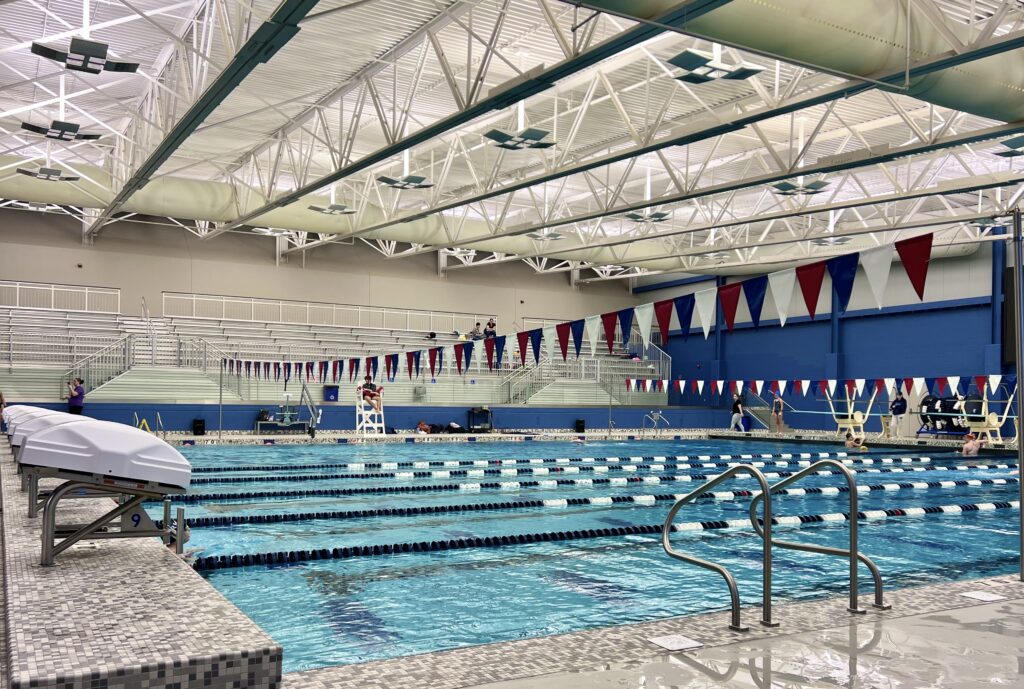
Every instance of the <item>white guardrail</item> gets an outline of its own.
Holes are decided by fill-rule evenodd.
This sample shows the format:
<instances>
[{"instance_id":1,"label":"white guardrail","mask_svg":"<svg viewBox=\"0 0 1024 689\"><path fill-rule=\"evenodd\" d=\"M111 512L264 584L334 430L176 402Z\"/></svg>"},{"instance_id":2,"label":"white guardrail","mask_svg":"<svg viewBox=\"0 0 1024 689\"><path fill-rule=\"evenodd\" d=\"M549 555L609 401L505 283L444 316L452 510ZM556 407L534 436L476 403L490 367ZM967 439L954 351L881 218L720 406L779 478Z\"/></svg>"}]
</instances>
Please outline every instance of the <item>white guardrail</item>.
<instances>
[{"instance_id":1,"label":"white guardrail","mask_svg":"<svg viewBox=\"0 0 1024 689\"><path fill-rule=\"evenodd\" d=\"M120 288L111 288L11 281L0 280L0 307L41 309L114 314L120 314Z\"/></svg>"}]
</instances>

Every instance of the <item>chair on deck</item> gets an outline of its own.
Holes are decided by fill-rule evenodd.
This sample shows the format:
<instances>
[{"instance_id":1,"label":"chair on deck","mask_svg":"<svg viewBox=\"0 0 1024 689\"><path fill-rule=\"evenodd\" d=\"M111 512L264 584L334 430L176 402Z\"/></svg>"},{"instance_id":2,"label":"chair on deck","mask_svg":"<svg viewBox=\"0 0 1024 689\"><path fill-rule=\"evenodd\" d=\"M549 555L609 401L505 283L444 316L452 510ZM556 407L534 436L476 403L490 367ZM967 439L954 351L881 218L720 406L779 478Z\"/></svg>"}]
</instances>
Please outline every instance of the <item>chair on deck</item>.
<instances>
[{"instance_id":1,"label":"chair on deck","mask_svg":"<svg viewBox=\"0 0 1024 689\"><path fill-rule=\"evenodd\" d=\"M363 391L360 386L356 391L356 431L365 435L382 435L386 433L384 417L383 388L378 388L380 407L379 412L363 395Z\"/></svg>"}]
</instances>

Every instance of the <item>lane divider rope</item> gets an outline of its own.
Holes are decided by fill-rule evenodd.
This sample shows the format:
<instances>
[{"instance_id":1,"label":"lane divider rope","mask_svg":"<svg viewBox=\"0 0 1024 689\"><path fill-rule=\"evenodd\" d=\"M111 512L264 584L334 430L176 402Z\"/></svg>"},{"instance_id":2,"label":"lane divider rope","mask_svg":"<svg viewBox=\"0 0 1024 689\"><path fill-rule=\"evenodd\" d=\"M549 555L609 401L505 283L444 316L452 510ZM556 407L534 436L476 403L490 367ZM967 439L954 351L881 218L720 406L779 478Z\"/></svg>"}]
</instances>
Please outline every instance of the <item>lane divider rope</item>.
<instances>
[{"instance_id":1,"label":"lane divider rope","mask_svg":"<svg viewBox=\"0 0 1024 689\"><path fill-rule=\"evenodd\" d=\"M679 500L684 494L649 494L643 495L519 500L521 501L448 505L435 505L340 511L329 511L258 515L243 515L189 518L185 522L190 528L279 523L328 519L332 520L386 517L400 517L461 512L541 508L559 508L575 506L606 506L616 504L653 505L657 502ZM858 486L858 493L967 486L998 485L1017 485L1018 479L964 479L953 481L875 484ZM794 496L815 495L835 495L849 492L848 486L781 489L773 494ZM754 496L756 492L740 490L702 493L698 498L708 500L729 500ZM162 528L162 522L157 521L158 528Z\"/></svg>"},{"instance_id":2,"label":"lane divider rope","mask_svg":"<svg viewBox=\"0 0 1024 689\"><path fill-rule=\"evenodd\" d=\"M658 524L499 536L458 538L445 540L411 542L248 554L217 555L197 558L192 566L198 571L208 571L257 565L280 565L319 560L343 559L415 552L425 552L498 547L536 543L648 534L660 534L663 526ZM965 512L1007 509L1019 509L1019 501L1001 501L997 502L863 511L857 513L856 519L873 520L934 514L959 514ZM801 526L806 524L850 521L850 513L830 513L810 515L780 516L772 519L773 525ZM683 523L674 525L673 531L683 532L750 527L749 518Z\"/></svg>"},{"instance_id":3,"label":"lane divider rope","mask_svg":"<svg viewBox=\"0 0 1024 689\"><path fill-rule=\"evenodd\" d=\"M592 478L478 482L425 485L411 485L379 486L360 488L263 491L243 491L228 493L195 493L168 496L172 502L195 503L216 501L303 497L337 497L359 495L379 495L399 493L494 490L519 490L523 488L554 488L560 486L587 487L598 485L610 485L623 486L633 483L687 482L713 479L719 475L691 474L687 475L658 475L619 477L598 477ZM919 466L852 469L855 474L868 473L901 473L935 471L967 471L1017 468L1017 464L986 464L982 465ZM768 478L785 478L797 472L784 471L765 473ZM819 475L838 475L837 470L815 472ZM736 480L744 480L746 476L737 476Z\"/></svg>"}]
</instances>

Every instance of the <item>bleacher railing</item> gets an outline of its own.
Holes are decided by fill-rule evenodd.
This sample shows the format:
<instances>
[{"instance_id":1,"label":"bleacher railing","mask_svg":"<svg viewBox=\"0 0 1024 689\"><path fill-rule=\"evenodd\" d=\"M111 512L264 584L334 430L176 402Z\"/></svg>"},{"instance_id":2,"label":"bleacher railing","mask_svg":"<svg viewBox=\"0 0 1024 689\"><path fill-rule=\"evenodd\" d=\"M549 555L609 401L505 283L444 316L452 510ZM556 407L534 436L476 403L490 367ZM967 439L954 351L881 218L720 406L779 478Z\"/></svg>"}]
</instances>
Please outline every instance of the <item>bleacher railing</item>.
<instances>
[{"instance_id":1,"label":"bleacher railing","mask_svg":"<svg viewBox=\"0 0 1024 689\"><path fill-rule=\"evenodd\" d=\"M72 311L92 313L120 314L120 289L109 288L14 281L0 281L0 307Z\"/></svg>"},{"instance_id":2,"label":"bleacher railing","mask_svg":"<svg viewBox=\"0 0 1024 689\"><path fill-rule=\"evenodd\" d=\"M163 292L163 316L168 317L243 321L248 322L392 329L440 333L469 332L477 322L484 323L493 315L326 303Z\"/></svg>"},{"instance_id":3,"label":"bleacher railing","mask_svg":"<svg viewBox=\"0 0 1024 689\"><path fill-rule=\"evenodd\" d=\"M126 371L131 367L133 358L133 336L128 335L78 361L62 374L59 383L58 396L64 398L67 393L66 384L74 378L82 378L85 390L93 390Z\"/></svg>"},{"instance_id":4,"label":"bleacher railing","mask_svg":"<svg viewBox=\"0 0 1024 689\"><path fill-rule=\"evenodd\" d=\"M8 365L19 364L47 366L71 366L85 357L98 352L123 339L117 337L41 334L11 330L0 338L0 360Z\"/></svg>"}]
</instances>

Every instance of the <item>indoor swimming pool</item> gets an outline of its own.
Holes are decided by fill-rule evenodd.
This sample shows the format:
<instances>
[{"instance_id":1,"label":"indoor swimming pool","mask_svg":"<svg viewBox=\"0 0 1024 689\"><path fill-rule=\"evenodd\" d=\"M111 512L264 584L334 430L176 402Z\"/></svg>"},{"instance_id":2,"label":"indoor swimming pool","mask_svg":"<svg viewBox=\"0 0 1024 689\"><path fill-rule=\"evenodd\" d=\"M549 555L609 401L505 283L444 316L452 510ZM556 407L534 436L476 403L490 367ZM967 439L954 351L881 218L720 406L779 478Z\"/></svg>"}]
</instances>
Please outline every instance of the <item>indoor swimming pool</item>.
<instances>
[{"instance_id":1,"label":"indoor swimming pool","mask_svg":"<svg viewBox=\"0 0 1024 689\"><path fill-rule=\"evenodd\" d=\"M1017 465L1010 459L991 457L971 460L938 451L881 450L847 456L841 446L735 441L627 441L575 443L551 442L368 445L208 446L183 449L195 468L193 487L183 500L200 571L221 592L283 645L286 672L723 609L728 596L719 576L669 559L661 548L658 530L674 500L737 463L758 465L773 483L827 454L856 472L860 510L872 517L861 521L861 550L876 561L889 588L1009 573L1016 563ZM745 605L760 601L760 542L749 528L724 528L723 520L746 519L753 479L739 477L682 510L677 521L689 532L676 534L677 547L725 564L736 575ZM843 547L848 536L847 524L836 516L850 507L842 475L809 475L775 500L775 515L801 515L806 523L774 527L786 539ZM774 594L778 602L842 594L846 585L844 561L776 549ZM870 581L864 569L861 583L866 593Z\"/></svg>"}]
</instances>

